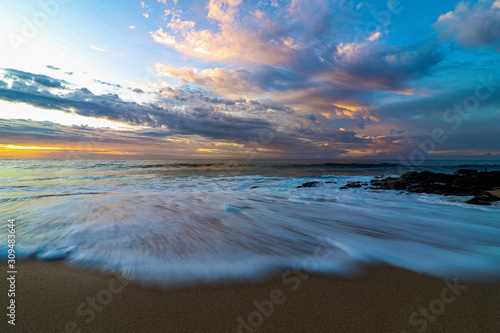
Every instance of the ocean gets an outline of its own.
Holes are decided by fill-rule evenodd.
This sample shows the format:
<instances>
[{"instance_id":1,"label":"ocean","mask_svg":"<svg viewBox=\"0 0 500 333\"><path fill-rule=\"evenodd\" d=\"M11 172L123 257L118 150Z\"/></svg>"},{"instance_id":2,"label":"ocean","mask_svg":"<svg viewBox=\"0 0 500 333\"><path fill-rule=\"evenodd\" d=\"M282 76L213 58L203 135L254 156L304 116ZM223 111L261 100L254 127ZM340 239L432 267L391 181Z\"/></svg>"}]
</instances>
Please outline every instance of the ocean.
<instances>
[{"instance_id":1,"label":"ocean","mask_svg":"<svg viewBox=\"0 0 500 333\"><path fill-rule=\"evenodd\" d=\"M451 173L462 168L495 171L500 171L500 162L472 161L430 161L420 166L407 166L395 161L308 161L288 160L266 161L189 160L165 161L54 160L1 160L0 165L0 219L5 222L0 231L0 254L7 256L7 220L16 219L16 255L19 260L64 260L75 266L120 273L133 280L164 285L225 282L255 280L286 269L301 269L313 273L347 277L369 266L390 265L442 278L483 279L500 277L500 202L488 207L465 204L467 197L356 189L339 190L346 182L371 180L376 176L398 175L411 170ZM319 180L321 186L313 188L297 188L301 183Z\"/></svg>"}]
</instances>

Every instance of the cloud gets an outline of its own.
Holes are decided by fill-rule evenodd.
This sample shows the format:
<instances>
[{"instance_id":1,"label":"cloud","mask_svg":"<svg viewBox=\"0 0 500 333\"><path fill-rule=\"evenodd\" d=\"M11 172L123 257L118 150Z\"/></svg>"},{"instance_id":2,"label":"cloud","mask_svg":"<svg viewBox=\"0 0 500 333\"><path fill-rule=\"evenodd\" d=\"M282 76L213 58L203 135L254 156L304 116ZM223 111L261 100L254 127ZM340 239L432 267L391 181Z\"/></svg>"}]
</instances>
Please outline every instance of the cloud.
<instances>
[{"instance_id":1,"label":"cloud","mask_svg":"<svg viewBox=\"0 0 500 333\"><path fill-rule=\"evenodd\" d=\"M115 84L99 80L95 80L94 78L94 82L99 83L103 85L109 86L112 87L119 88L122 86L118 84Z\"/></svg>"},{"instance_id":2,"label":"cloud","mask_svg":"<svg viewBox=\"0 0 500 333\"><path fill-rule=\"evenodd\" d=\"M433 43L421 42L400 46L388 46L381 40L382 32L365 35L366 39L353 42L352 24L356 24L358 15L354 4L349 1L335 2L324 0L305 1L297 0L282 2L273 6L268 2L229 0L211 0L208 4L206 13L209 24L188 19L185 12L168 9L168 23L151 34L155 40L190 57L210 61L210 68L177 67L167 63L157 63L155 68L158 75L173 78L182 84L188 84L201 87L218 96L232 98L269 98L295 108L299 113L328 114L329 118L343 119L347 117L357 121L368 122L377 120L369 114L377 94L381 92L410 95L418 92L413 83L432 74L435 67L446 57ZM364 6L361 10L370 13L370 7Z\"/></svg>"},{"instance_id":3,"label":"cloud","mask_svg":"<svg viewBox=\"0 0 500 333\"><path fill-rule=\"evenodd\" d=\"M127 134L123 131L118 131L118 137L123 140L124 135L133 141L111 141L115 143L127 144L153 141L163 138L189 137L196 140L199 148L214 141L238 144L244 147L252 147L257 143L264 152L274 152L275 156L296 156L297 151L303 156L334 156L345 153L355 145L375 144L370 138L362 138L352 131L342 131L333 128L323 129L321 123L316 123L296 116L294 110L274 102L243 99L229 99L210 96L204 90L178 86L157 88L157 92L153 100L142 104L125 101L113 92L97 96L85 87L60 89L52 92L46 89L44 85L26 86L21 80L32 80L33 74L22 72L20 82L16 85L0 88L0 100L16 103L22 102L38 108L69 112L82 116L108 120L144 128ZM25 127L30 131L38 131L34 137L46 139L76 140L81 137L81 130L67 130L65 134L56 127L45 126L43 131ZM258 142L261 136L270 137L270 141ZM18 136L23 131L17 130ZM16 135L9 132L10 137Z\"/></svg>"},{"instance_id":4,"label":"cloud","mask_svg":"<svg viewBox=\"0 0 500 333\"><path fill-rule=\"evenodd\" d=\"M382 36L381 32L375 32L375 33L371 35L368 39L372 42L377 40L378 39Z\"/></svg>"},{"instance_id":5,"label":"cloud","mask_svg":"<svg viewBox=\"0 0 500 333\"><path fill-rule=\"evenodd\" d=\"M342 143L354 143L363 144L372 143L374 139L358 137L355 132L329 128L314 129L308 128L297 128L297 133L302 135L310 139L313 139L319 142L327 143L331 144Z\"/></svg>"},{"instance_id":6,"label":"cloud","mask_svg":"<svg viewBox=\"0 0 500 333\"><path fill-rule=\"evenodd\" d=\"M465 49L453 43L436 43L436 28L444 39L452 39L465 46L498 47L498 39L495 34L500 6L498 1L484 0L457 4L435 3L445 14L432 16L429 6L414 10L410 6L390 19L383 11L388 1L370 4L358 1L304 0L205 0L195 5L167 0L142 3L139 14L153 15L153 9L162 8L160 22L150 33L159 51L153 56L155 73L162 78L140 83L125 82L120 85L96 80L80 86L59 79L72 80L55 66L48 66L40 72L60 78L8 69L0 72L0 100L16 103L23 103L40 108L133 125L137 132L117 134L117 140L132 138L138 142L162 146L167 141L181 138L183 147L213 152L224 150L233 152L246 146L262 133L272 134L273 141L260 146L281 156L316 157L333 157L352 153L356 156L383 153L388 155L408 149L411 139L421 137L432 128L443 126L442 113L475 91L469 81L480 74L499 71L496 49ZM469 120L482 133L491 133L491 124L498 123L498 95L496 91ZM93 130L62 128L51 140L66 132L76 136ZM361 34L358 29L375 22L379 27ZM176 56L162 59L161 48L169 48ZM419 17L425 14L431 22L437 21L433 27ZM48 125L41 125L45 136L49 131ZM107 52L104 48L93 46L96 51ZM82 79L76 71L74 80Z\"/></svg>"},{"instance_id":7,"label":"cloud","mask_svg":"<svg viewBox=\"0 0 500 333\"><path fill-rule=\"evenodd\" d=\"M139 94L143 94L145 93L142 89L138 88L129 88L131 87L127 88L134 92Z\"/></svg>"},{"instance_id":8,"label":"cloud","mask_svg":"<svg viewBox=\"0 0 500 333\"><path fill-rule=\"evenodd\" d=\"M260 130L273 130L273 126L266 120L254 118L240 118L214 110L220 101L216 99L197 100L197 104L187 104L183 111L172 110L153 103L144 105L124 101L116 94L95 95L85 88L76 89L57 95L47 91L25 88L21 84L13 89L0 88L0 99L9 102L23 102L39 108L72 112L84 116L104 119L136 125L147 126L153 128L167 128L165 135L179 134L198 135L214 138L239 140L243 140L250 135ZM22 77L31 80L34 75L23 72Z\"/></svg>"},{"instance_id":9,"label":"cloud","mask_svg":"<svg viewBox=\"0 0 500 333\"><path fill-rule=\"evenodd\" d=\"M430 96L420 96L410 100L393 103L388 103L374 110L373 113L381 117L390 118L395 118L408 120L425 122L437 116L437 122L444 122L443 117L444 112L468 114L472 112L466 110L466 106L471 105L475 106L473 114L481 114L485 115L496 116L496 112L489 112L487 108L496 108L500 107L500 89L497 88L500 84L492 75L488 78L481 78L474 80L469 86L454 90L436 93ZM478 99L476 96L476 91L479 95L478 96L484 95L485 98ZM487 86L481 84L483 82L489 82ZM472 107L467 107L468 110Z\"/></svg>"},{"instance_id":10,"label":"cloud","mask_svg":"<svg viewBox=\"0 0 500 333\"><path fill-rule=\"evenodd\" d=\"M441 31L441 37L447 39L453 37L457 42L466 47L482 46L497 47L500 51L500 5L499 1L481 0L473 5L469 2L459 2L454 10L440 16L434 26L437 29Z\"/></svg>"},{"instance_id":11,"label":"cloud","mask_svg":"<svg viewBox=\"0 0 500 333\"><path fill-rule=\"evenodd\" d=\"M40 108L67 112L71 111L82 116L98 118L139 126L164 129L164 137L176 134L198 135L210 138L231 140L243 142L251 135L261 130L274 131L273 127L267 120L236 117L218 112L214 112L212 108L199 106L190 108L183 112L170 110L154 104L142 105L136 103L123 101L116 94L98 95L93 95L88 89L82 88L64 95L58 96L48 93L20 91L0 88L0 99L9 102L22 102Z\"/></svg>"},{"instance_id":12,"label":"cloud","mask_svg":"<svg viewBox=\"0 0 500 333\"><path fill-rule=\"evenodd\" d=\"M182 84L192 83L224 96L248 96L262 93L262 91L249 80L251 75L248 71L236 69L215 68L213 69L198 70L193 68L178 68L162 64L156 64L155 69L157 75L175 78L179 79Z\"/></svg>"},{"instance_id":13,"label":"cloud","mask_svg":"<svg viewBox=\"0 0 500 333\"><path fill-rule=\"evenodd\" d=\"M146 131L116 131L104 128L97 129L85 126L65 126L45 121L19 120L8 120L0 119L0 138L11 145L18 146L57 147L56 150L45 149L41 152L36 149L22 151L17 153L10 151L10 158L24 158L28 157L35 158L94 158L98 159L105 158L116 158L116 156L132 158L165 158L169 156L184 156L195 151L196 147L204 147L203 143L193 139L191 144L182 144L183 140L179 142L158 139L154 134ZM0 152L4 158L9 156L9 152Z\"/></svg>"},{"instance_id":14,"label":"cloud","mask_svg":"<svg viewBox=\"0 0 500 333\"><path fill-rule=\"evenodd\" d=\"M283 30L289 31L289 27L279 26L281 22L274 22L269 18L265 18L262 12L258 15L251 15L256 21L250 21L250 14L241 18L241 13L247 10L242 8L244 3L240 0L210 0L207 9L207 19L218 27L216 32L206 29L198 29L194 21L184 20L177 14L173 14L170 21L166 27L168 31L161 27L150 34L157 43L163 44L194 57L218 62L238 64L260 64L273 65L285 62L291 58L293 53L297 51L300 46L294 38Z\"/></svg>"},{"instance_id":15,"label":"cloud","mask_svg":"<svg viewBox=\"0 0 500 333\"><path fill-rule=\"evenodd\" d=\"M4 71L4 80L12 81L13 86L17 86L20 84L26 86L26 85L33 86L36 90L36 88L41 86L45 88L64 88L68 83L68 82L50 77L45 75L39 74L35 74L14 69L0 69L0 71Z\"/></svg>"},{"instance_id":16,"label":"cloud","mask_svg":"<svg viewBox=\"0 0 500 333\"><path fill-rule=\"evenodd\" d=\"M418 97L398 103L388 103L371 110L358 109L344 105L330 106L331 113L306 114L302 116L287 106L270 100L216 97L204 89L194 86L171 86L153 85L147 88L150 101L139 103L126 101L113 92L97 95L84 87L75 88L71 83L57 84L58 80L50 77L14 70L4 70L4 79L9 81L0 85L0 100L15 103L24 103L43 109L54 110L136 126L134 131L124 130L98 129L80 126L65 126L43 122L8 120L0 121L0 135L13 144L67 146L73 142L94 140L99 137L106 151L127 151L139 158L161 158L168 151L177 156L194 156L198 154L225 156L234 156L239 153L253 151L261 157L285 157L318 158L375 156L380 153L385 157L411 152L413 141L426 139L429 129L454 125L443 120L442 112L452 108L454 102L462 100L473 92L474 88L426 97ZM500 95L495 92L480 105L484 108L476 112L463 122L460 132L449 132L456 141L440 145L439 149L443 151L459 151L460 143L472 139L479 127L483 134L474 141L462 146L470 148L485 147L494 153L495 143L481 144L482 138L495 139L497 131L495 125L500 121L498 112L481 112L485 108L497 108L500 104ZM311 101L324 109L333 100L328 87L322 93L319 89L314 92L317 96ZM89 155L97 158L103 151ZM51 85L59 88L46 87L47 82ZM121 90L110 83L112 89ZM261 140L262 136L271 140ZM340 100L341 96L332 97Z\"/></svg>"},{"instance_id":17,"label":"cloud","mask_svg":"<svg viewBox=\"0 0 500 333\"><path fill-rule=\"evenodd\" d=\"M432 68L444 59L444 54L438 51L435 46L424 46L420 45L401 47L393 47L385 50L381 50L374 49L365 44L358 44L352 43L346 45L340 44L335 55L331 71L323 76L327 79L349 85L356 85L361 88L368 90L389 91L393 90L397 91L406 89L409 81L414 80L429 75Z\"/></svg>"},{"instance_id":18,"label":"cloud","mask_svg":"<svg viewBox=\"0 0 500 333\"><path fill-rule=\"evenodd\" d=\"M443 60L444 55L433 46L418 45L380 50L368 44L352 44L341 44L332 53L329 60L319 61L314 64L310 61L297 61L281 68L265 65L248 67L228 68L223 67L198 70L194 68L179 68L164 64L156 64L155 68L158 75L179 79L182 84L191 84L201 87L217 95L231 98L248 97L253 98L264 97L285 103L303 113L326 114L337 119L346 117L366 122L377 120L369 114L376 92L389 92L408 95L416 93L411 86L412 81L431 75L433 68Z\"/></svg>"},{"instance_id":19,"label":"cloud","mask_svg":"<svg viewBox=\"0 0 500 333\"><path fill-rule=\"evenodd\" d=\"M94 45L92 45L88 46L92 49L96 51L103 52L109 52L106 49L98 47Z\"/></svg>"},{"instance_id":20,"label":"cloud","mask_svg":"<svg viewBox=\"0 0 500 333\"><path fill-rule=\"evenodd\" d=\"M193 68L178 68L162 64L156 64L155 69L158 75L180 79L181 83L190 83L195 84L222 96L239 97L245 96L250 97L262 96L269 92L282 91L286 91L303 88L308 85L308 77L297 73L269 66L263 66L253 70L241 69L214 68L210 69L200 70Z\"/></svg>"}]
</instances>

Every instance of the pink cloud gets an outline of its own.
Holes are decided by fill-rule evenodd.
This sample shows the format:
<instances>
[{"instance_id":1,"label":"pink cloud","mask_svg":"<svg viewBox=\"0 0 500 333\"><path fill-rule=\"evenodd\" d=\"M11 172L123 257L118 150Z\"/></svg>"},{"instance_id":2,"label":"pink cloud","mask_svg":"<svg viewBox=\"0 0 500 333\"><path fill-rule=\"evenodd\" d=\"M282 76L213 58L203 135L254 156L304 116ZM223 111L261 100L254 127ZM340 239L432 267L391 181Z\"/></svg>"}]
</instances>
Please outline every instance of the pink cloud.
<instances>
[{"instance_id":1,"label":"pink cloud","mask_svg":"<svg viewBox=\"0 0 500 333\"><path fill-rule=\"evenodd\" d=\"M200 30L196 29L196 22L184 20L175 14L167 25L169 32L161 28L151 33L154 40L158 43L164 44L175 49L180 52L190 56L206 60L225 63L274 65L285 62L291 58L291 54L296 46L292 38L268 38L264 36L272 36L273 32L266 29L265 25L260 29L253 29L238 22L242 0L211 0L208 6L207 18L218 27L218 32L213 32L206 29ZM263 14L256 14L255 19L263 19Z\"/></svg>"}]
</instances>

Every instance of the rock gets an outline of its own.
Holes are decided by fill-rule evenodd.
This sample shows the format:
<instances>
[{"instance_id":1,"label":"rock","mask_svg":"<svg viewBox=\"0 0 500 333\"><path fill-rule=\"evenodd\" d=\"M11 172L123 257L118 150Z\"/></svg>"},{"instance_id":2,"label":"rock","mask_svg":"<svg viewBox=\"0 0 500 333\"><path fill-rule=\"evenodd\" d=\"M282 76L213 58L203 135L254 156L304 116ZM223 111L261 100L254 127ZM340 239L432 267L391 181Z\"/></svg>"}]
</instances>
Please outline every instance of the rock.
<instances>
[{"instance_id":1,"label":"rock","mask_svg":"<svg viewBox=\"0 0 500 333\"><path fill-rule=\"evenodd\" d=\"M296 188L305 188L318 187L318 186L320 183L316 181L314 182L308 182L304 183L301 185Z\"/></svg>"},{"instance_id":2,"label":"rock","mask_svg":"<svg viewBox=\"0 0 500 333\"><path fill-rule=\"evenodd\" d=\"M409 187L408 186L405 182L400 181L396 181L394 184L394 189L397 190L405 190Z\"/></svg>"},{"instance_id":3,"label":"rock","mask_svg":"<svg viewBox=\"0 0 500 333\"><path fill-rule=\"evenodd\" d=\"M328 181L324 183L328 184L338 184L336 182Z\"/></svg>"},{"instance_id":4,"label":"rock","mask_svg":"<svg viewBox=\"0 0 500 333\"><path fill-rule=\"evenodd\" d=\"M397 178L388 177L383 179L377 178L370 181L371 189L396 190L407 190L408 192L423 193L428 193L445 195L466 196L475 196L467 203L476 204L487 204L494 201L500 201L499 197L487 192L500 187L500 172L496 171L488 171L479 172L476 170L461 169L452 174L435 173L427 171L421 172L408 172ZM351 184L348 188L353 187Z\"/></svg>"},{"instance_id":5,"label":"rock","mask_svg":"<svg viewBox=\"0 0 500 333\"><path fill-rule=\"evenodd\" d=\"M255 189L259 188L259 186L254 186L250 189Z\"/></svg>"},{"instance_id":6,"label":"rock","mask_svg":"<svg viewBox=\"0 0 500 333\"><path fill-rule=\"evenodd\" d=\"M455 171L454 175L464 175L468 176L469 175L473 175L478 174L478 171L476 170L462 169Z\"/></svg>"},{"instance_id":7,"label":"rock","mask_svg":"<svg viewBox=\"0 0 500 333\"><path fill-rule=\"evenodd\" d=\"M363 186L368 186L368 183L362 183L358 181L359 182L352 182L348 183L344 186L340 188L342 190L352 188L361 188Z\"/></svg>"},{"instance_id":8,"label":"rock","mask_svg":"<svg viewBox=\"0 0 500 333\"><path fill-rule=\"evenodd\" d=\"M500 198L490 193L486 192L482 192L477 194L473 198L467 201L467 203L479 205L491 205L491 201L492 202L500 201Z\"/></svg>"},{"instance_id":9,"label":"rock","mask_svg":"<svg viewBox=\"0 0 500 333\"><path fill-rule=\"evenodd\" d=\"M469 204L480 205L491 205L491 203L489 202L483 201L479 199L476 197L473 198L465 202Z\"/></svg>"}]
</instances>

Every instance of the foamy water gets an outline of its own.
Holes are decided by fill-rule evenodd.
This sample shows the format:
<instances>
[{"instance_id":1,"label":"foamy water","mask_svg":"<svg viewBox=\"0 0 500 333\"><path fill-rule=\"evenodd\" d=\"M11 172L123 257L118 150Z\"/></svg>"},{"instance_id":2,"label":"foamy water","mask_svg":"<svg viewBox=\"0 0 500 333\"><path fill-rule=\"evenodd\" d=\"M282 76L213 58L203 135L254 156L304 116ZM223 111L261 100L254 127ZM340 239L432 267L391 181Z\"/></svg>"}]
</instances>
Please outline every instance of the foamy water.
<instances>
[{"instance_id":1,"label":"foamy water","mask_svg":"<svg viewBox=\"0 0 500 333\"><path fill-rule=\"evenodd\" d=\"M80 161L5 161L0 164L0 218L5 221L14 217L17 221L17 256L26 259L52 260L63 259L76 265L108 271L118 271L131 278L141 281L167 284L228 281L253 279L287 268L301 268L311 272L338 275L350 275L366 265L388 264L439 277L469 279L500 277L500 203L487 207L464 204L468 198L357 189L339 190L347 181L369 181L376 174L396 172L398 166L386 163L329 165L314 163L284 163L239 167L222 163L184 163ZM322 186L315 188L295 188L306 181L320 181ZM426 168L455 169L457 165L431 165ZM4 257L7 251L6 241L0 248ZM500 169L498 165L489 164L488 170ZM6 239L7 226L0 233Z\"/></svg>"}]
</instances>

